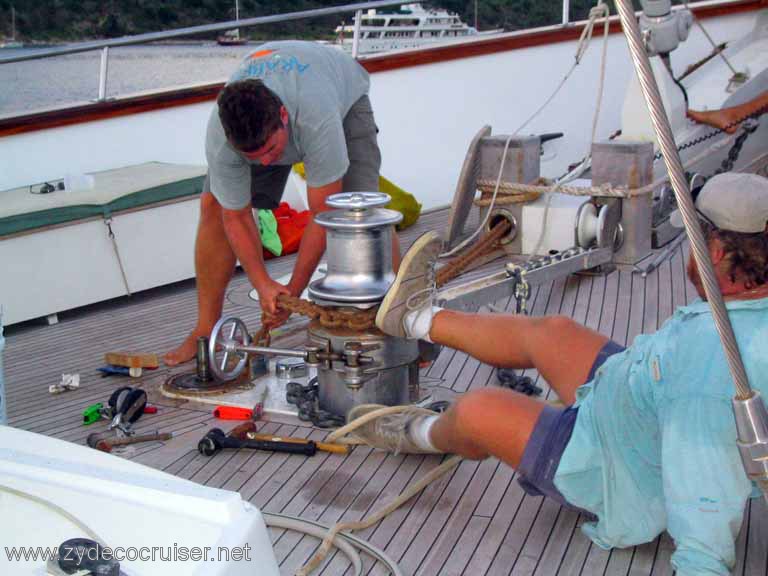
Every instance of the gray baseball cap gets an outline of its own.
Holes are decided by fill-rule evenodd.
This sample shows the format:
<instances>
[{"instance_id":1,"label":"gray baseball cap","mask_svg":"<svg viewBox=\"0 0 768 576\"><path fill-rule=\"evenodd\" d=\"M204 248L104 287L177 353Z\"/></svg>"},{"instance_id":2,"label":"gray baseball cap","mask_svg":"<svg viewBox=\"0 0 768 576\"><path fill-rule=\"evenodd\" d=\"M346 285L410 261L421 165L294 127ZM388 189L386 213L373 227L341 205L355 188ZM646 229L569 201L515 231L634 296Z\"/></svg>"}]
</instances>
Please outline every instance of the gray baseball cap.
<instances>
[{"instance_id":1,"label":"gray baseball cap","mask_svg":"<svg viewBox=\"0 0 768 576\"><path fill-rule=\"evenodd\" d=\"M728 172L717 175L708 180L699 193L695 204L697 211L719 229L743 233L756 233L765 231L768 220L768 179L754 174ZM679 228L684 226L679 208L670 215L672 225Z\"/></svg>"}]
</instances>

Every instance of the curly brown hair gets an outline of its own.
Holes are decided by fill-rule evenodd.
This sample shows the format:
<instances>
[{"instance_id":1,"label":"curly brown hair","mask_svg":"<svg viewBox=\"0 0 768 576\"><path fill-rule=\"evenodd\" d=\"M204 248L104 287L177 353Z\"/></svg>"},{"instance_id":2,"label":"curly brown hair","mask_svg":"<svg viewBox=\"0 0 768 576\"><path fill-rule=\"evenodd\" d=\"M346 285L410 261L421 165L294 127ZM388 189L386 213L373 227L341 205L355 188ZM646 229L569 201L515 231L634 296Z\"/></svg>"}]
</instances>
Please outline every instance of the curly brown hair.
<instances>
[{"instance_id":1,"label":"curly brown hair","mask_svg":"<svg viewBox=\"0 0 768 576\"><path fill-rule=\"evenodd\" d=\"M225 134L230 142L236 149L246 152L252 151L262 147L273 133L282 126L282 122L280 113L283 103L277 96L258 79L244 79L227 84L218 96L219 115Z\"/></svg>"},{"instance_id":2,"label":"curly brown hair","mask_svg":"<svg viewBox=\"0 0 768 576\"><path fill-rule=\"evenodd\" d=\"M741 233L714 228L711 224L702 221L702 229L708 242L713 238L717 238L722 244L729 267L728 272L732 282L739 280L743 281L746 289L750 289L765 284L768 280L768 236L767 232L749 233Z\"/></svg>"}]
</instances>

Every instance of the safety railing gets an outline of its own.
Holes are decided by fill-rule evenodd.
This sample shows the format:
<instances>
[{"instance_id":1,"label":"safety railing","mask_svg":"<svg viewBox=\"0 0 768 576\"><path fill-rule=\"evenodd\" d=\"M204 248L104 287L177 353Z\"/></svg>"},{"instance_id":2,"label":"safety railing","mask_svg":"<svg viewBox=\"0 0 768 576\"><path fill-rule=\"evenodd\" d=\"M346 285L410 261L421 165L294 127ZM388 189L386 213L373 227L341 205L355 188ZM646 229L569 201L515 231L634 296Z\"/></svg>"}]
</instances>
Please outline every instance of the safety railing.
<instances>
[{"instance_id":1,"label":"safety railing","mask_svg":"<svg viewBox=\"0 0 768 576\"><path fill-rule=\"evenodd\" d=\"M109 48L130 46L225 31L235 28L247 28L285 22L355 12L352 54L356 59L359 53L361 26L363 11L367 10L404 5L403 0L377 0L346 5L234 20L219 23L182 28L166 31L141 34L113 39L76 43L54 48L37 50L0 59L0 65L101 50L100 71L98 101L104 101L107 96L107 81L109 65ZM562 15L562 26L569 25L570 0L563 0Z\"/></svg>"}]
</instances>

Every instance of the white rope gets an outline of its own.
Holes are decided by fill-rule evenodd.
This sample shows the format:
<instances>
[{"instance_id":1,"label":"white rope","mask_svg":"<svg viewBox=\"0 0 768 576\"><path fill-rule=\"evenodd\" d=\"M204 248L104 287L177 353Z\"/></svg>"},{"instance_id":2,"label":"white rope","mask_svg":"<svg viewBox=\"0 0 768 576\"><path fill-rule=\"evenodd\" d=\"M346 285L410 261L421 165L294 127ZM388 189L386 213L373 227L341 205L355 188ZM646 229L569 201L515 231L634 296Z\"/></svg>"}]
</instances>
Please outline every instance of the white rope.
<instances>
[{"instance_id":1,"label":"white rope","mask_svg":"<svg viewBox=\"0 0 768 576\"><path fill-rule=\"evenodd\" d=\"M351 562L354 576L361 576L363 572L363 567L357 549L365 552L386 566L391 576L404 576L396 561L379 548L362 539L349 534L337 534L333 541L333 545L346 555ZM270 528L289 530L299 532L322 540L330 528L318 522L311 520L279 514L261 512L266 524Z\"/></svg>"},{"instance_id":2,"label":"white rope","mask_svg":"<svg viewBox=\"0 0 768 576\"><path fill-rule=\"evenodd\" d=\"M590 21L593 17L596 19L601 15L604 20L604 40L602 48L600 73L598 87L598 95L596 109L593 118L593 122L591 138L591 142L595 142L596 138L597 126L600 114L604 87L604 83L606 67L607 47L607 41L609 33L609 20L610 12L607 4L601 2L590 10Z\"/></svg>"},{"instance_id":3,"label":"white rope","mask_svg":"<svg viewBox=\"0 0 768 576\"><path fill-rule=\"evenodd\" d=\"M121 274L124 285L128 296L131 296L132 294L124 267L114 233L111 226L112 220L112 216L105 216L103 220L108 230L108 235L111 241L114 252Z\"/></svg>"},{"instance_id":4,"label":"white rope","mask_svg":"<svg viewBox=\"0 0 768 576\"><path fill-rule=\"evenodd\" d=\"M582 187L578 186L571 186L564 184L543 185L539 184L525 184L513 182L502 182L500 185L504 193L511 194L529 193L550 194L553 192L557 192L568 195L579 196L615 197L624 198L633 195L637 195L636 192L642 189L629 189L625 186L614 186L608 183L597 186ZM493 181L487 180L481 180L477 182L479 188L490 186Z\"/></svg>"},{"instance_id":5,"label":"white rope","mask_svg":"<svg viewBox=\"0 0 768 576\"><path fill-rule=\"evenodd\" d=\"M396 562L382 550L361 539L345 534L335 534L330 539L329 547L334 546L347 556L352 565L354 576L362 576L363 566L356 549L362 550L386 565L393 576L404 576ZM37 495L0 484L0 492L5 492L36 503L50 509L57 514L67 519L103 548L107 547L103 539L92 529L77 517L53 502ZM313 521L283 515L262 513L266 523L269 527L295 531L322 539L327 535L330 529L326 526ZM72 576L84 576L91 573L87 570L74 572Z\"/></svg>"},{"instance_id":6,"label":"white rope","mask_svg":"<svg viewBox=\"0 0 768 576\"><path fill-rule=\"evenodd\" d=\"M453 455L405 489L401 494L388 504L379 509L360 521L340 522L336 524L328 530L318 551L301 569L296 572L296 576L307 576L320 565L330 551L331 547L342 531L352 531L365 529L376 523L398 508L429 485L456 467L464 459L459 456ZM433 411L417 406L393 406L380 408L367 413L329 434L326 438L326 442L348 443L346 436L362 426L380 417L393 414L412 413L430 415L435 415ZM358 440L353 437L352 444Z\"/></svg>"},{"instance_id":7,"label":"white rope","mask_svg":"<svg viewBox=\"0 0 768 576\"><path fill-rule=\"evenodd\" d=\"M420 492L430 484L455 468L463 459L459 456L451 456L416 482L408 487L392 502L373 513L363 520L355 522L340 522L333 526L327 533L317 553L301 569L296 572L296 576L308 576L324 560L331 548L333 542L341 531L347 531L362 530L369 527L378 522Z\"/></svg>"},{"instance_id":8,"label":"white rope","mask_svg":"<svg viewBox=\"0 0 768 576\"><path fill-rule=\"evenodd\" d=\"M640 196L651 193L659 187L669 181L669 176L664 176L643 187L631 189L625 186L614 186L608 183L597 186L582 187L578 186L570 186L562 184L544 185L525 184L513 182L502 182L498 184L503 193L509 194L520 193L527 193L550 194L554 192L576 196L586 196L628 198ZM687 169L696 164L707 159L724 148L731 145L739 135L733 134L716 142L689 159L684 164L684 168ZM492 186L494 182L490 180L479 180L477 184L479 188Z\"/></svg>"}]
</instances>

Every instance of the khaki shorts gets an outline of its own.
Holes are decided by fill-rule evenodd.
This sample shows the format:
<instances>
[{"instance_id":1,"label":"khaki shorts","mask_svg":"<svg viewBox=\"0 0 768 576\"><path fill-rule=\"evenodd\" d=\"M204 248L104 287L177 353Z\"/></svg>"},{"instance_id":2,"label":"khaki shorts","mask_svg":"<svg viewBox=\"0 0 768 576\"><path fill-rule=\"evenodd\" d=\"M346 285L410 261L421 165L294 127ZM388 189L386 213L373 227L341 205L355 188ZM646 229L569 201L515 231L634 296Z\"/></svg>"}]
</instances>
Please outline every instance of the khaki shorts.
<instances>
[{"instance_id":1,"label":"khaki shorts","mask_svg":"<svg viewBox=\"0 0 768 576\"><path fill-rule=\"evenodd\" d=\"M381 155L377 140L378 129L376 125L370 101L367 95L363 95L351 108L345 117L343 123L349 161L349 167L343 178L342 188L344 192L361 191L378 191L378 185L381 160ZM253 208L264 209L273 209L279 206L292 165L275 165L271 166L251 165L251 202Z\"/></svg>"}]
</instances>

